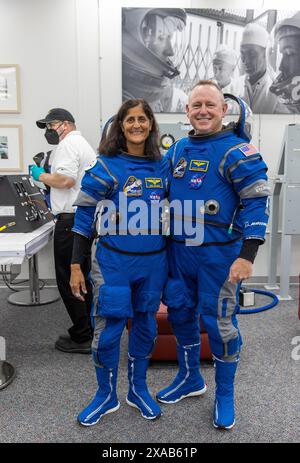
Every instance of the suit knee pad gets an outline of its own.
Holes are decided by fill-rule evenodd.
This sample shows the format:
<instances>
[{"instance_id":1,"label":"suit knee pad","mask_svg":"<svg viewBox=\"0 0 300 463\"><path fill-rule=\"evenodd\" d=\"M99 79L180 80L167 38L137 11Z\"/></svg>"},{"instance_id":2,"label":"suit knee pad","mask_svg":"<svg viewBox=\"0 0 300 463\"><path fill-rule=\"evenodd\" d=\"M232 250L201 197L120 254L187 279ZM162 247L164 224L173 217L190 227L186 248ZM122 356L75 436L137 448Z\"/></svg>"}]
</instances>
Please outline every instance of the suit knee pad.
<instances>
[{"instance_id":1,"label":"suit knee pad","mask_svg":"<svg viewBox=\"0 0 300 463\"><path fill-rule=\"evenodd\" d=\"M171 307L175 309L180 308L185 306L186 301L186 297L185 293L186 293L185 287L183 282L178 279L169 278L163 292L163 296L162 298L163 302L167 307Z\"/></svg>"},{"instance_id":2,"label":"suit knee pad","mask_svg":"<svg viewBox=\"0 0 300 463\"><path fill-rule=\"evenodd\" d=\"M131 330L129 336L129 342L128 346L130 355L139 358L146 357L150 355L154 347L156 339L157 333L157 323L155 318L155 314L150 312L146 313L136 312L133 317L132 322Z\"/></svg>"},{"instance_id":3,"label":"suit knee pad","mask_svg":"<svg viewBox=\"0 0 300 463\"><path fill-rule=\"evenodd\" d=\"M102 330L94 334L92 346L92 353L95 366L104 366L108 368L115 368L118 364L120 348L120 342L123 331L126 323L126 319L111 318L105 320L105 324Z\"/></svg>"},{"instance_id":4,"label":"suit knee pad","mask_svg":"<svg viewBox=\"0 0 300 463\"><path fill-rule=\"evenodd\" d=\"M238 330L237 335L237 336L230 340L226 343L224 343L224 349L223 360L228 361L232 361L236 360L239 356L241 350L242 342L241 336Z\"/></svg>"},{"instance_id":5,"label":"suit knee pad","mask_svg":"<svg viewBox=\"0 0 300 463\"><path fill-rule=\"evenodd\" d=\"M163 295L163 302L168 308L168 319L172 324L174 323L179 324L188 322L194 320L195 316L195 311L190 307L192 306L191 302L187 296L186 288L184 284L181 280L177 279L170 278L167 283Z\"/></svg>"},{"instance_id":6,"label":"suit knee pad","mask_svg":"<svg viewBox=\"0 0 300 463\"><path fill-rule=\"evenodd\" d=\"M99 315L103 317L110 318L127 318L132 317L133 311L131 301L131 290L129 286L110 286L105 284L100 287L99 296L99 302L98 307Z\"/></svg>"},{"instance_id":7,"label":"suit knee pad","mask_svg":"<svg viewBox=\"0 0 300 463\"><path fill-rule=\"evenodd\" d=\"M218 358L224 361L232 361L236 360L239 356L242 344L242 339L240 334L238 330L233 332L230 338L222 338L218 332L212 332L212 330L208 328L207 331L208 331L209 341L212 353Z\"/></svg>"}]
</instances>

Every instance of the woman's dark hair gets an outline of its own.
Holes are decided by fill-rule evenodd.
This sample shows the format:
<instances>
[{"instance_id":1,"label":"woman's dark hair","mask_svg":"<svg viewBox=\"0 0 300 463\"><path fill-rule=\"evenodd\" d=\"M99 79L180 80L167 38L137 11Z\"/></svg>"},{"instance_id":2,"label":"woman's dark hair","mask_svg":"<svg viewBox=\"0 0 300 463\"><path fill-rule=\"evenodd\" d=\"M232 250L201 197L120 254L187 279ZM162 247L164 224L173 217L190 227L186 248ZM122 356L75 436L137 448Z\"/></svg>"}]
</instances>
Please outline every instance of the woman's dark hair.
<instances>
[{"instance_id":1,"label":"woman's dark hair","mask_svg":"<svg viewBox=\"0 0 300 463\"><path fill-rule=\"evenodd\" d=\"M144 155L153 160L159 160L162 156L159 149L159 129L152 110L149 104L143 99L131 99L124 102L120 108L111 125L104 136L101 140L98 150L99 154L103 154L107 156L113 156L122 151L127 151L127 144L122 129L122 124L129 110L137 106L141 106L148 119L153 123L148 137L145 142L145 150Z\"/></svg>"}]
</instances>

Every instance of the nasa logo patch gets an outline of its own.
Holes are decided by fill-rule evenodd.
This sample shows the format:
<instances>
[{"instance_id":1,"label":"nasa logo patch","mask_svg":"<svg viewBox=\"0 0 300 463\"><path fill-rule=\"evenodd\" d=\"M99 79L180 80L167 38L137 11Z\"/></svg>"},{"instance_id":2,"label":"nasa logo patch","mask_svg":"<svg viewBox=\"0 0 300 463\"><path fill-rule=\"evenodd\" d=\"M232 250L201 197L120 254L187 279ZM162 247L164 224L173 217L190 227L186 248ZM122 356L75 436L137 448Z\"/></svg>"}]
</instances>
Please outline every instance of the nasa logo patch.
<instances>
[{"instance_id":1,"label":"nasa logo patch","mask_svg":"<svg viewBox=\"0 0 300 463\"><path fill-rule=\"evenodd\" d=\"M198 189L202 186L205 175L205 174L201 176L197 175L195 175L190 179L189 183L189 187L192 189Z\"/></svg>"},{"instance_id":2,"label":"nasa logo patch","mask_svg":"<svg viewBox=\"0 0 300 463\"><path fill-rule=\"evenodd\" d=\"M151 204L158 204L160 202L161 198L161 197L160 193L159 193L155 191L154 191L150 193L149 198Z\"/></svg>"}]
</instances>

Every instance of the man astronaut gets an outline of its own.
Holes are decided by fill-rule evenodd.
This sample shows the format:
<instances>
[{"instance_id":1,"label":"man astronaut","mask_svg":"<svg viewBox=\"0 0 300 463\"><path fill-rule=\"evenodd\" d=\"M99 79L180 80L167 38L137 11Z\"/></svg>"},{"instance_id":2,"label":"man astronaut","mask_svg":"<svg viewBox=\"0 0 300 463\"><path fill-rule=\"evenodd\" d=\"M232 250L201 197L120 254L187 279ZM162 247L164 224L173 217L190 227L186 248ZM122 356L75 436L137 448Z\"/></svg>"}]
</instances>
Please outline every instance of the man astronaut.
<instances>
[{"instance_id":1,"label":"man astronaut","mask_svg":"<svg viewBox=\"0 0 300 463\"><path fill-rule=\"evenodd\" d=\"M267 59L266 52L269 38L269 34L263 27L256 23L250 23L245 28L243 32L240 48L241 59L246 73L244 93L242 97L254 113L261 114L272 114L276 112L280 112L277 107L278 102L276 96L270 92L270 87L272 83L272 78L267 67Z\"/></svg>"},{"instance_id":2,"label":"man astronaut","mask_svg":"<svg viewBox=\"0 0 300 463\"><path fill-rule=\"evenodd\" d=\"M275 27L272 33L275 41L275 48L279 53L279 71L277 76L270 88L270 91L277 96L280 102L284 107L288 113L300 113L300 11L290 18L287 18L279 22Z\"/></svg>"},{"instance_id":3,"label":"man astronaut","mask_svg":"<svg viewBox=\"0 0 300 463\"><path fill-rule=\"evenodd\" d=\"M253 262L259 245L263 243L268 219L267 199L269 192L266 173L267 167L257 149L249 143L250 137L246 129L246 115L244 102L238 98L240 113L239 121L225 127L221 124L227 108L221 89L212 81L201 81L192 89L186 111L193 129L186 138L182 138L170 148L167 154L171 164L170 190L169 199L182 201L189 200L193 202L192 216L183 219L196 224L198 198L204 200L204 240L197 245L189 246L185 232L175 231L176 217L171 213L169 261L170 275L164 294L164 302L168 307L169 319L176 337L179 371L172 384L158 392L157 400L168 404L177 402L186 397L202 395L207 389L199 370L199 354L200 344L199 314L207 332L216 367L215 373L216 389L213 424L216 428L230 429L235 425L234 404L234 381L242 342L236 318L240 281L251 276Z\"/></svg>"},{"instance_id":4,"label":"man astronaut","mask_svg":"<svg viewBox=\"0 0 300 463\"><path fill-rule=\"evenodd\" d=\"M123 101L133 98L143 98L149 102L154 112L184 112L187 99L187 95L172 83L173 79L179 75L178 65L183 54L183 33L186 22L186 14L183 9L175 8L123 8L122 29L122 67Z\"/></svg>"}]
</instances>

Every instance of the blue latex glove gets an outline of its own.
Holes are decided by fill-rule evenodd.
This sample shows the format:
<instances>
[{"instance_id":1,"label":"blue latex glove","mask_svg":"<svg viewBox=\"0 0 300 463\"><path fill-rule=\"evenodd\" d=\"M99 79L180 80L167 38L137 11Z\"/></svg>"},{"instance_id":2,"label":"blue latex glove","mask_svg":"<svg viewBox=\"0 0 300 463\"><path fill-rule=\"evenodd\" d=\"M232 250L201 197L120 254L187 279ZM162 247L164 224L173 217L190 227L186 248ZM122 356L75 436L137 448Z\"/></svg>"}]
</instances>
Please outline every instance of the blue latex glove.
<instances>
[{"instance_id":1,"label":"blue latex glove","mask_svg":"<svg viewBox=\"0 0 300 463\"><path fill-rule=\"evenodd\" d=\"M43 173L45 173L45 169L43 167L39 167L34 165L34 166L31 167L30 173L34 180L39 181L39 176Z\"/></svg>"}]
</instances>

